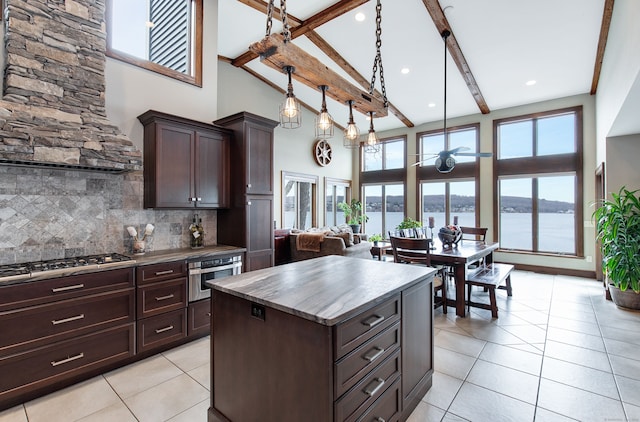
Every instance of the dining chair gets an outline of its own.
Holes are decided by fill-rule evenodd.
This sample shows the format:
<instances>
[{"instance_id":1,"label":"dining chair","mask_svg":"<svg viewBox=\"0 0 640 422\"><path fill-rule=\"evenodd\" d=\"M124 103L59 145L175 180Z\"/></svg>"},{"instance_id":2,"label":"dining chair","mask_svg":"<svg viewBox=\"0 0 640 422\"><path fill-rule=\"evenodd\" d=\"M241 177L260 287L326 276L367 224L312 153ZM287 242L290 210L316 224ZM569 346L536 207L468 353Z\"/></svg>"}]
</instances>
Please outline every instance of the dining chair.
<instances>
[{"instance_id":1,"label":"dining chair","mask_svg":"<svg viewBox=\"0 0 640 422\"><path fill-rule=\"evenodd\" d=\"M486 237L487 229L486 227L466 227L463 226L459 227L462 234L462 241L466 240L469 241L484 242Z\"/></svg>"},{"instance_id":2,"label":"dining chair","mask_svg":"<svg viewBox=\"0 0 640 422\"><path fill-rule=\"evenodd\" d=\"M395 263L417 264L432 267L430 253L430 239L406 238L407 237L390 236L390 240ZM447 314L447 307L446 280L441 268L434 277L433 285L434 293L434 309L442 305L444 314ZM442 291L441 296L436 295L437 291Z\"/></svg>"}]
</instances>

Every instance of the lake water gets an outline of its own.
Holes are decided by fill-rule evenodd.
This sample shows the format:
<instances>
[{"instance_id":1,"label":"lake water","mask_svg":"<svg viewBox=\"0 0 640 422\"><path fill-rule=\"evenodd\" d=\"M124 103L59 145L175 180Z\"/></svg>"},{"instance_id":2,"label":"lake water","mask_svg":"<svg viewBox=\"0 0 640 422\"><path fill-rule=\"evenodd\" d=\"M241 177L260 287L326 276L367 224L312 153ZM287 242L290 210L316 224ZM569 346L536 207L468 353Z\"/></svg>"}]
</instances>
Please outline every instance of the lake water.
<instances>
[{"instance_id":1,"label":"lake water","mask_svg":"<svg viewBox=\"0 0 640 422\"><path fill-rule=\"evenodd\" d=\"M546 213L540 213L539 251L575 254L574 214ZM531 213L503 213L501 217L502 235L499 240L501 248L508 249L532 250L531 241L532 237L531 230ZM382 230L382 212L367 212L369 220L366 224L366 230L367 234L384 233L386 237L404 218L404 212L386 212L386 228ZM475 227L475 213L458 213L458 225ZM424 216L423 221L428 221L428 217L434 217L435 223L434 236L437 236L438 229L445 224L444 213L433 213Z\"/></svg>"}]
</instances>

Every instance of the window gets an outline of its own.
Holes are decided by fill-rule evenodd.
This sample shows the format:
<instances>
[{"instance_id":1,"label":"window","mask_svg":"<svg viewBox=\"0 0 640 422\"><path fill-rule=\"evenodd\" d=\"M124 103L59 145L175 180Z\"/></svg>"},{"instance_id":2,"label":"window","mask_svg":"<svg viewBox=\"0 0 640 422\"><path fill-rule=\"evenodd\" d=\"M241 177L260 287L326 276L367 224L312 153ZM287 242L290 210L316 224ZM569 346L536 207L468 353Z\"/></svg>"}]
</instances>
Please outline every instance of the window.
<instances>
[{"instance_id":1,"label":"window","mask_svg":"<svg viewBox=\"0 0 640 422\"><path fill-rule=\"evenodd\" d=\"M440 173L435 169L434 160L428 160L419 165L417 172L419 214L422 222L427 222L429 217L434 217L436 229L453 222L453 217L458 216L458 225L474 227L479 223L478 185L476 181L479 179L479 158L471 156L455 156L456 166L450 173ZM468 152L478 152L479 138L479 125L474 125L454 127L447 130L447 138L445 142L442 130L421 133L417 134L418 150L423 158L440 151L462 147L468 148Z\"/></svg>"},{"instance_id":2,"label":"window","mask_svg":"<svg viewBox=\"0 0 640 422\"><path fill-rule=\"evenodd\" d=\"M351 182L348 180L330 178L326 177L325 180L325 225L330 226L334 226L345 223L343 212L337 208L337 204L341 202L346 202L350 201Z\"/></svg>"},{"instance_id":3,"label":"window","mask_svg":"<svg viewBox=\"0 0 640 422\"><path fill-rule=\"evenodd\" d=\"M404 218L405 214L405 184L390 184L365 185L363 189L365 214L370 219L365 223L367 234L381 233L386 239L388 231L394 231Z\"/></svg>"},{"instance_id":4,"label":"window","mask_svg":"<svg viewBox=\"0 0 640 422\"><path fill-rule=\"evenodd\" d=\"M364 171L372 171L396 169L401 169L405 168L405 138L394 138L392 139L381 140L381 150L378 152L368 152L366 148L362 148L363 154L363 167Z\"/></svg>"},{"instance_id":5,"label":"window","mask_svg":"<svg viewBox=\"0 0 640 422\"><path fill-rule=\"evenodd\" d=\"M496 218L497 235L501 249L531 252L583 256L583 236L579 226L583 219L581 186L583 186L582 165L582 107L577 107L532 115L494 121L494 142L497 151L496 170Z\"/></svg>"},{"instance_id":6,"label":"window","mask_svg":"<svg viewBox=\"0 0 640 422\"><path fill-rule=\"evenodd\" d=\"M316 191L318 180L317 176L286 172L282 171L282 226L285 228L296 228L302 230L317 226L316 209Z\"/></svg>"},{"instance_id":7,"label":"window","mask_svg":"<svg viewBox=\"0 0 640 422\"><path fill-rule=\"evenodd\" d=\"M202 8L203 0L107 0L107 55L114 58L196 85L202 86L201 68L202 64Z\"/></svg>"},{"instance_id":8,"label":"window","mask_svg":"<svg viewBox=\"0 0 640 422\"><path fill-rule=\"evenodd\" d=\"M362 147L360 180L362 187L362 201L365 208L365 213L370 219L364 224L367 234L381 234L386 238L388 231L393 231L396 227L405 217L406 165L406 136L381 139L381 151L377 153L366 152Z\"/></svg>"}]
</instances>

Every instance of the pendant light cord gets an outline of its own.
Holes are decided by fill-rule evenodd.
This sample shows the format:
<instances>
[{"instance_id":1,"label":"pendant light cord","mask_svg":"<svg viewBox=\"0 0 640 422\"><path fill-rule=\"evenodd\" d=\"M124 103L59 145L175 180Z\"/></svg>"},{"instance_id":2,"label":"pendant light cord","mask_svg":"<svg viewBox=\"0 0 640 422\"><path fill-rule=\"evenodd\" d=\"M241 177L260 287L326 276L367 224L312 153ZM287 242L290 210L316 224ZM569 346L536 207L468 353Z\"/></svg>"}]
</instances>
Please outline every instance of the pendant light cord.
<instances>
[{"instance_id":1,"label":"pendant light cord","mask_svg":"<svg viewBox=\"0 0 640 422\"><path fill-rule=\"evenodd\" d=\"M447 147L447 40L450 35L450 30L444 29L441 35L443 39L444 43L444 105L443 103L444 109L444 128L443 132L445 145L445 150Z\"/></svg>"},{"instance_id":2,"label":"pendant light cord","mask_svg":"<svg viewBox=\"0 0 640 422\"><path fill-rule=\"evenodd\" d=\"M381 43L382 45L381 36L382 32L381 27L381 0L378 0L376 7L376 55L374 61L371 82L370 81L369 93L373 95L375 87L376 74L379 68L381 88L383 99L384 107L388 108L388 103L385 84L383 66L381 52Z\"/></svg>"}]
</instances>

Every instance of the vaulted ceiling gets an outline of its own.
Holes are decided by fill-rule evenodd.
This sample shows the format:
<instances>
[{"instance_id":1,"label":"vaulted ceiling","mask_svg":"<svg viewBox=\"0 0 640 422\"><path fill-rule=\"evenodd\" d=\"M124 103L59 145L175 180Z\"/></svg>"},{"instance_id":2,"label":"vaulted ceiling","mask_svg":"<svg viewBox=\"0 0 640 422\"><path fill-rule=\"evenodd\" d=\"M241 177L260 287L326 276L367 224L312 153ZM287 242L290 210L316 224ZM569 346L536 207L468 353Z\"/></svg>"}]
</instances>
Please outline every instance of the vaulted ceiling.
<instances>
[{"instance_id":1,"label":"vaulted ceiling","mask_svg":"<svg viewBox=\"0 0 640 422\"><path fill-rule=\"evenodd\" d=\"M444 44L441 35L443 29L451 30L447 59L447 118L467 115L596 91L613 0L518 0L381 0L381 50L387 96L390 103L388 116L374 119L377 131L443 120ZM376 0L288 0L285 4L292 32L293 43L361 90L368 91L376 52ZM219 0L219 58L247 71L280 91L286 89L286 75L267 66L248 47L265 37L267 3L262 0ZM301 101L313 110L319 110L322 96L318 89L304 85L294 79L294 92ZM327 98L328 109L336 122L344 127L348 119L347 105ZM272 33L282 32L279 10L274 11ZM355 112L356 122L362 131L368 127L365 115ZM375 85L377 91L381 90L379 73ZM364 21L355 20L358 13L364 14ZM275 0L276 9L280 7L280 1Z\"/></svg>"}]
</instances>

